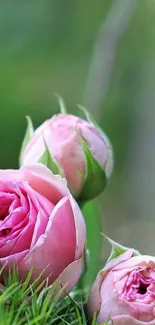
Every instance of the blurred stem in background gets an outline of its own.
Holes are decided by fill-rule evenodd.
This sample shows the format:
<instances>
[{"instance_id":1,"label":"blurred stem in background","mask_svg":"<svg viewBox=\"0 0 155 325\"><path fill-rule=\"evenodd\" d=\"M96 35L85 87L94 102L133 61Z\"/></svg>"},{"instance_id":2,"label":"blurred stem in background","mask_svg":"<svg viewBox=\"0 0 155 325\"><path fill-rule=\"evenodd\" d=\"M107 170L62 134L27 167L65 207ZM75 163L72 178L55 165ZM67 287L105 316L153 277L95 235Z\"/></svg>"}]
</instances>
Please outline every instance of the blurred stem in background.
<instances>
[{"instance_id":1,"label":"blurred stem in background","mask_svg":"<svg viewBox=\"0 0 155 325\"><path fill-rule=\"evenodd\" d=\"M149 254L155 254L154 246L155 240L154 242L155 202L155 125L155 45L153 41L149 41L155 37L154 29L152 32L144 34L144 43L148 51L142 65L138 76L137 83L139 87L139 91L137 91L133 101L133 117L131 126L132 132L131 138L132 142L128 155L128 163L126 169L126 174L127 180L124 187L126 195L126 203L129 207L128 222L124 231L124 237L129 239L131 232L134 244L141 248L142 253ZM150 25L154 19L155 8L152 7L152 14L150 11ZM147 238L147 245L145 240L141 238Z\"/></svg>"},{"instance_id":2,"label":"blurred stem in background","mask_svg":"<svg viewBox=\"0 0 155 325\"><path fill-rule=\"evenodd\" d=\"M99 113L103 113L99 110L104 99L110 83L113 70L117 53L117 47L122 35L125 31L129 23L132 16L132 13L137 3L137 0L114 0L108 13L106 20L104 20L102 25L99 31L95 44L88 77L86 88L84 95L84 100L85 106L94 111L96 116L97 114L100 119Z\"/></svg>"},{"instance_id":3,"label":"blurred stem in background","mask_svg":"<svg viewBox=\"0 0 155 325\"><path fill-rule=\"evenodd\" d=\"M109 200L109 191L106 192L104 198L104 207L107 217L104 221L106 229L108 229L108 235L125 245L135 247L141 252L145 254L154 254L154 234L155 220L154 216L155 206L154 196L155 184L155 148L154 144L155 134L155 114L154 103L155 97L154 93L155 85L155 27L154 23L155 13L155 1L139 1L138 6L135 10L130 28L125 34L119 47L118 54L111 84L108 91L104 109L105 116L102 122L106 121L106 109L111 117L111 132L116 151L115 171L110 192L113 208L111 208L111 200ZM109 216L113 216L111 221ZM147 237L147 242L143 239Z\"/></svg>"}]
</instances>

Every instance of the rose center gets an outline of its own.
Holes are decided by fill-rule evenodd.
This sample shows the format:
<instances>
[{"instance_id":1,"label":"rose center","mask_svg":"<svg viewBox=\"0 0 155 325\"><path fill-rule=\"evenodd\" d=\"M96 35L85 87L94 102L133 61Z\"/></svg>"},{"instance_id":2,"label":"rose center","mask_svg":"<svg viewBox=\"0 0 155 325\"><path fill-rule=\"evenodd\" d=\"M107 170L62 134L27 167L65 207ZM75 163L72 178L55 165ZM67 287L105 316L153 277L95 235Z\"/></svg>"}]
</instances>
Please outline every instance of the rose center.
<instances>
[{"instance_id":1,"label":"rose center","mask_svg":"<svg viewBox=\"0 0 155 325\"><path fill-rule=\"evenodd\" d=\"M138 289L138 293L142 295L146 294L148 286L150 285L142 282L140 282L140 285Z\"/></svg>"},{"instance_id":2,"label":"rose center","mask_svg":"<svg viewBox=\"0 0 155 325\"><path fill-rule=\"evenodd\" d=\"M4 228L6 229L2 229L0 232L0 237L2 237L6 236L10 233L12 229L10 228Z\"/></svg>"},{"instance_id":3,"label":"rose center","mask_svg":"<svg viewBox=\"0 0 155 325\"><path fill-rule=\"evenodd\" d=\"M3 206L2 208L1 206L0 213L0 220L4 220L8 215L9 211L9 206Z\"/></svg>"},{"instance_id":4,"label":"rose center","mask_svg":"<svg viewBox=\"0 0 155 325\"><path fill-rule=\"evenodd\" d=\"M4 215L0 215L0 220L2 220L2 221L7 217L7 213L6 215L2 214Z\"/></svg>"}]
</instances>

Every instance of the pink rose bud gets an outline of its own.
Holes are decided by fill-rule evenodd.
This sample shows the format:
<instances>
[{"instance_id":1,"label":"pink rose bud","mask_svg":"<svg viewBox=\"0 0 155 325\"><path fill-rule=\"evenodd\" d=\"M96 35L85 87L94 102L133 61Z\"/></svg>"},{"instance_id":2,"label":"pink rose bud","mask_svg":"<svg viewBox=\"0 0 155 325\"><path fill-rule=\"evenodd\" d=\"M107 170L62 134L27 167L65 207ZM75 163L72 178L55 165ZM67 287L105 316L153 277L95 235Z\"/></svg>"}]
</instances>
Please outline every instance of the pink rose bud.
<instances>
[{"instance_id":1,"label":"pink rose bud","mask_svg":"<svg viewBox=\"0 0 155 325\"><path fill-rule=\"evenodd\" d=\"M109 322L105 324L114 325L155 325L155 257L139 255L135 256L133 249L129 249L110 261L106 264L105 268L100 271L91 289L88 302L88 311L90 316L92 317L94 313L97 313L97 322L100 324L106 322L109 318Z\"/></svg>"},{"instance_id":2,"label":"pink rose bud","mask_svg":"<svg viewBox=\"0 0 155 325\"><path fill-rule=\"evenodd\" d=\"M33 132L32 123L29 119L29 130L23 145L20 160L21 165L32 164L38 162L42 162L55 173L62 173L65 178L67 179L68 185L73 195L80 201L85 201L94 198L104 190L106 182L112 171L113 167L113 158L111 145L107 137L91 118L90 122L90 115L87 111L87 117L89 114L89 122L75 116L68 114L59 114L54 116L50 119L45 121L42 125Z\"/></svg>"},{"instance_id":3,"label":"pink rose bud","mask_svg":"<svg viewBox=\"0 0 155 325\"><path fill-rule=\"evenodd\" d=\"M43 274L42 279L48 278L48 283L51 284L57 279L61 286L65 285L65 291L69 292L76 284L81 274L83 267L83 254L85 243L86 232L84 219L77 204L71 195L66 185L66 181L59 176L53 175L51 171L41 164L30 166L25 166L18 170L0 170L0 266L6 264L6 270L16 264L19 273L19 277L23 280L27 277L29 271L33 267L32 281L38 277L43 270L46 270Z\"/></svg>"}]
</instances>

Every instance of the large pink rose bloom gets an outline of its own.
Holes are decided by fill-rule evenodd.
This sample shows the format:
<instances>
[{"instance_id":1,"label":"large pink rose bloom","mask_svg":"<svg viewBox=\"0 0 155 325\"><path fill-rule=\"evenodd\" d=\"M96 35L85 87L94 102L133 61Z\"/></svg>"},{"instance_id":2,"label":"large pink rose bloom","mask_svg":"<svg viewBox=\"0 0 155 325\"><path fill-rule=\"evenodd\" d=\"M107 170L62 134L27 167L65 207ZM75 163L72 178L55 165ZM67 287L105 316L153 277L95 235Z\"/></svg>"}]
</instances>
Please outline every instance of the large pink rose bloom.
<instances>
[{"instance_id":1,"label":"large pink rose bloom","mask_svg":"<svg viewBox=\"0 0 155 325\"><path fill-rule=\"evenodd\" d=\"M49 284L59 277L61 285L66 285L66 291L70 291L77 282L82 272L83 260L83 254L86 232L84 220L78 205L72 197L66 185L66 182L59 177L52 174L45 166L40 164L32 166L24 166L19 170L0 170L0 265L6 264L7 269L15 263L18 267L20 279L25 279L32 266L34 269L32 280L36 278L44 269L43 278L49 277Z\"/></svg>"},{"instance_id":2,"label":"large pink rose bloom","mask_svg":"<svg viewBox=\"0 0 155 325\"><path fill-rule=\"evenodd\" d=\"M22 155L22 164L32 164L38 162L45 150L45 142L53 158L55 158L63 170L66 179L69 187L75 197L77 198L82 189L86 172L86 164L84 152L79 137L79 133L87 144L93 156L104 170L107 177L109 177L112 171L113 165L112 149L108 139L104 133L101 134L94 126L93 124L86 121L75 116L67 114L54 115L51 119L45 121L38 129L36 129L32 138L28 143Z\"/></svg>"},{"instance_id":3,"label":"large pink rose bloom","mask_svg":"<svg viewBox=\"0 0 155 325\"><path fill-rule=\"evenodd\" d=\"M133 251L134 250L130 249L118 257L110 261L103 270L100 271L95 282L92 287L89 297L88 306L88 310L91 316L96 312L98 313L98 323L104 323L110 316L109 324L118 325L155 325L155 257L139 255L139 256L132 257Z\"/></svg>"}]
</instances>

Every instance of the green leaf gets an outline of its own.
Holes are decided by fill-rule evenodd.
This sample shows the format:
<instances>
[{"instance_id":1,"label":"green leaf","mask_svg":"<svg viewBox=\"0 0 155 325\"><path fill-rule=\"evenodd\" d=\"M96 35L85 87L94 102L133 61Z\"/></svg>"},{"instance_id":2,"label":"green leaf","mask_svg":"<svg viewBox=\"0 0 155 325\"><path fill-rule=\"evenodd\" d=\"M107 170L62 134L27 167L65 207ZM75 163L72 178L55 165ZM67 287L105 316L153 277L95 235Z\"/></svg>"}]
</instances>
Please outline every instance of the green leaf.
<instances>
[{"instance_id":1,"label":"green leaf","mask_svg":"<svg viewBox=\"0 0 155 325\"><path fill-rule=\"evenodd\" d=\"M52 156L49 150L47 145L46 144L46 143L44 138L45 150L41 157L39 158L38 163L42 163L43 164L48 168L55 174L59 174L62 178L64 176L63 171L57 162Z\"/></svg>"},{"instance_id":2,"label":"green leaf","mask_svg":"<svg viewBox=\"0 0 155 325\"><path fill-rule=\"evenodd\" d=\"M98 314L94 313L93 320L92 319L92 324L90 325L96 325L97 323L97 315Z\"/></svg>"},{"instance_id":3,"label":"green leaf","mask_svg":"<svg viewBox=\"0 0 155 325\"><path fill-rule=\"evenodd\" d=\"M85 275L88 269L89 257L89 250L87 248L87 241L84 248L84 262L83 273L83 277Z\"/></svg>"},{"instance_id":4,"label":"green leaf","mask_svg":"<svg viewBox=\"0 0 155 325\"><path fill-rule=\"evenodd\" d=\"M18 283L14 283L8 287L0 296L0 304L1 304L7 301L10 297L12 295L19 290L19 286Z\"/></svg>"},{"instance_id":5,"label":"green leaf","mask_svg":"<svg viewBox=\"0 0 155 325\"><path fill-rule=\"evenodd\" d=\"M110 317L106 320L107 321L100 325L108 325L110 320L112 321L110 318ZM113 325L113 322L112 323Z\"/></svg>"},{"instance_id":6,"label":"green leaf","mask_svg":"<svg viewBox=\"0 0 155 325\"><path fill-rule=\"evenodd\" d=\"M80 135L80 141L85 155L86 165L86 174L84 180L84 184L81 192L79 197L78 198L78 203L80 204L96 197L103 192L107 184L107 179L104 171L100 166L96 159L92 156L91 152L86 143L82 138Z\"/></svg>"},{"instance_id":7,"label":"green leaf","mask_svg":"<svg viewBox=\"0 0 155 325\"><path fill-rule=\"evenodd\" d=\"M111 239L103 234L102 234L107 241L109 242L112 247L112 248L111 252L110 257L109 257L107 262L108 262L113 259L122 254L130 249L130 248L123 246L116 242ZM138 250L133 249L133 256L137 256L141 254L137 251Z\"/></svg>"},{"instance_id":8,"label":"green leaf","mask_svg":"<svg viewBox=\"0 0 155 325\"><path fill-rule=\"evenodd\" d=\"M45 270L41 272L38 278L31 282L32 268L30 271L25 282L23 283L19 281L18 274L18 270L14 265L6 275L4 283L4 289L0 295L0 324L4 325L22 325L26 324L33 325L57 325L66 324L85 325L87 324L83 306L83 304L81 301L81 297L79 297L80 300L76 301L68 295L65 299L60 299L64 288L57 292L55 286L57 287L56 282L50 286L48 286L48 280L41 282L45 285L43 290L39 289L41 278ZM3 275L5 271L3 267L0 271Z\"/></svg>"},{"instance_id":9,"label":"green leaf","mask_svg":"<svg viewBox=\"0 0 155 325\"><path fill-rule=\"evenodd\" d=\"M95 313L93 317L93 319L91 325L108 325L110 320L110 317L103 323L98 324L97 319L97 314ZM111 324L113 325L113 323Z\"/></svg>"},{"instance_id":10,"label":"green leaf","mask_svg":"<svg viewBox=\"0 0 155 325\"><path fill-rule=\"evenodd\" d=\"M33 136L34 132L33 124L31 118L28 116L26 116L27 122L27 126L25 134L21 147L19 158L19 166L21 166L23 161L23 153L25 149L26 146Z\"/></svg>"},{"instance_id":11,"label":"green leaf","mask_svg":"<svg viewBox=\"0 0 155 325\"><path fill-rule=\"evenodd\" d=\"M63 99L58 93L54 93L55 96L57 97L60 109L61 114L67 114L67 111L65 103Z\"/></svg>"}]
</instances>

